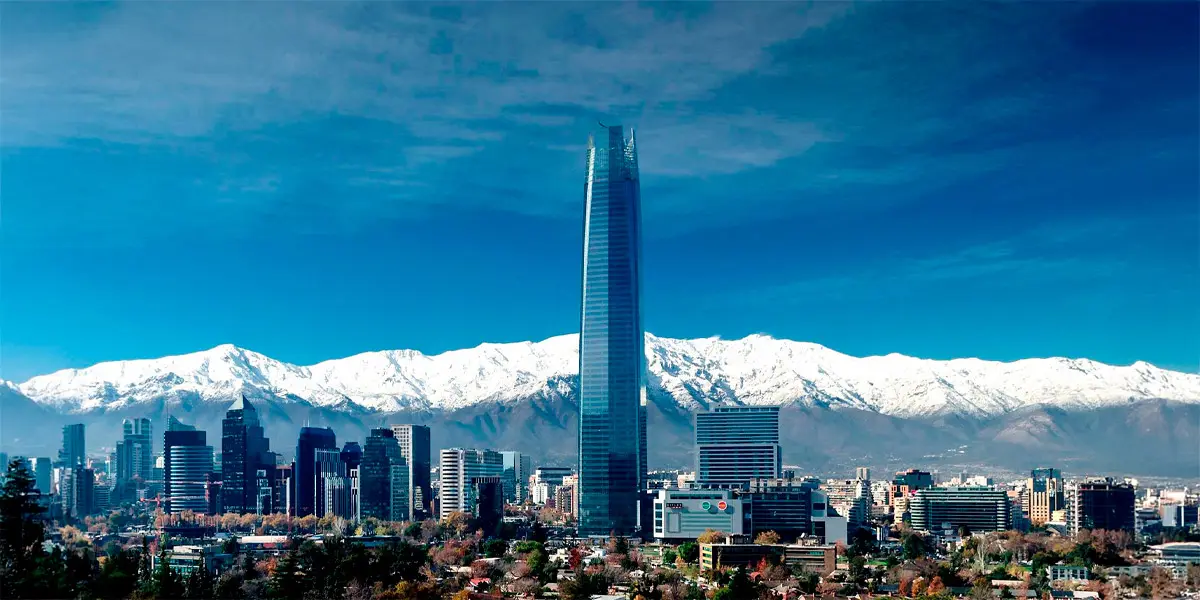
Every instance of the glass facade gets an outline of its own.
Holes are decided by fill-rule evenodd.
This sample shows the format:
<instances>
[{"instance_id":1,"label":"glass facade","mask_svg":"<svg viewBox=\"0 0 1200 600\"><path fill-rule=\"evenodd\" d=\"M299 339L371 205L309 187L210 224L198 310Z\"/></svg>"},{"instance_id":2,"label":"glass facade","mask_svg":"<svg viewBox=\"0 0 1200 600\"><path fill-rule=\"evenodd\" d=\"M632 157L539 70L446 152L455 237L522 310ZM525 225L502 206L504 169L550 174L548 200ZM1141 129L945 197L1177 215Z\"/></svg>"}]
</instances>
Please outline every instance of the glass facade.
<instances>
[{"instance_id":1,"label":"glass facade","mask_svg":"<svg viewBox=\"0 0 1200 600\"><path fill-rule=\"evenodd\" d=\"M640 194L636 150L633 132L626 139L622 126L610 126L599 140L589 140L586 159L584 243L580 348L579 533L583 535L633 534L638 527L638 501L646 470L646 412L644 339L640 309Z\"/></svg>"},{"instance_id":2,"label":"glass facade","mask_svg":"<svg viewBox=\"0 0 1200 600\"><path fill-rule=\"evenodd\" d=\"M781 474L782 461L779 440L779 406L759 407L718 407L711 411L695 413L696 482L701 485L719 487L744 487L756 478L778 478Z\"/></svg>"},{"instance_id":3,"label":"glass facade","mask_svg":"<svg viewBox=\"0 0 1200 600\"><path fill-rule=\"evenodd\" d=\"M299 433L295 454L294 478L294 516L300 517L315 514L318 502L317 482L323 475L319 470L316 458L316 450L337 450L336 434L330 428L302 427Z\"/></svg>"}]
</instances>

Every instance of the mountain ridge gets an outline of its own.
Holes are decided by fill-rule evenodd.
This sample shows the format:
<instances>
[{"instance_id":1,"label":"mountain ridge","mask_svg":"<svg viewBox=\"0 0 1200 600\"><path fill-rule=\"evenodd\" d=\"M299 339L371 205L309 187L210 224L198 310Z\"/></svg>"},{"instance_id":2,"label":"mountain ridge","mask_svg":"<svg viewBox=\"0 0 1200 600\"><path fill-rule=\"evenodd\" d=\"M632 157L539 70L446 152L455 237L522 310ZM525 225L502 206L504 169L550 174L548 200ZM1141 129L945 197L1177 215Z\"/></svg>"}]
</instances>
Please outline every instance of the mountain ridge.
<instances>
[{"instance_id":1,"label":"mountain ridge","mask_svg":"<svg viewBox=\"0 0 1200 600\"><path fill-rule=\"evenodd\" d=\"M651 395L688 413L717 403L798 405L856 409L903 417L961 414L988 418L1040 405L1082 411L1154 399L1200 404L1200 376L1162 369L1140 360L1128 366L1108 365L1087 359L1037 358L1006 362L967 358L940 361L893 354L855 358L817 344L754 334L734 341L720 338L674 339L646 334L647 376ZM247 390L317 407L388 414L403 411L453 411L489 403L515 403L534 397L568 394L570 382L577 377L578 334L566 334L535 342L491 343L429 355L413 350L387 350L362 353L305 366L287 363L229 343L193 353L158 358L103 362L81 369L64 369L11 386L40 405L64 414L114 410L161 399L185 397L218 402Z\"/></svg>"}]
</instances>

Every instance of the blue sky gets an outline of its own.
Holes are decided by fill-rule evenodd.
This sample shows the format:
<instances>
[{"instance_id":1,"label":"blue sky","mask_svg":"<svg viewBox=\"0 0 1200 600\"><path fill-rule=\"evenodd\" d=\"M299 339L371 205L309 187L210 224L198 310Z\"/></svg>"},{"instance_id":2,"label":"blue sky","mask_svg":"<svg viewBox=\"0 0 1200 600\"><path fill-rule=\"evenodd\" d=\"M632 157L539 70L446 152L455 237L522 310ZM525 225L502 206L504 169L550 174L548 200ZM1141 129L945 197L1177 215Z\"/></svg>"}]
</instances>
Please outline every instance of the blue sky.
<instances>
[{"instance_id":1,"label":"blue sky","mask_svg":"<svg viewBox=\"0 0 1200 600\"><path fill-rule=\"evenodd\" d=\"M1138 360L1195 372L1200 359L1200 90L1196 3L905 3L532 4L193 3L0 3L0 298L0 377L12 379L100 361L190 352L229 342L299 364L388 347L433 352L491 342L537 339L578 330L583 148L596 119L636 126L643 179L646 328L658 335L739 337L756 332L815 342L855 355L897 352L933 358L976 356L993 359L1062 355L1126 364Z\"/></svg>"}]
</instances>

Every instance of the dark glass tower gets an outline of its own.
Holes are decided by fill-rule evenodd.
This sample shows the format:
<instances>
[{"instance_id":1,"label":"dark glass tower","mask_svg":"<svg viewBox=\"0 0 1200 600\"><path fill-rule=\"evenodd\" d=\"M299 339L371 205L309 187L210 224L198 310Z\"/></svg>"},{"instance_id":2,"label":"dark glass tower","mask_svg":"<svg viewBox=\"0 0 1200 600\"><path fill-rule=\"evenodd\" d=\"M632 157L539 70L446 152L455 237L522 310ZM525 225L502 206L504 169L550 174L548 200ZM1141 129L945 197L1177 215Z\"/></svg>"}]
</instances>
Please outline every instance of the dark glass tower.
<instances>
[{"instance_id":1,"label":"dark glass tower","mask_svg":"<svg viewBox=\"0 0 1200 600\"><path fill-rule=\"evenodd\" d=\"M364 447L362 459L359 469L360 487L360 517L375 517L382 520L391 520L391 498L392 466L406 466L400 447L396 441L392 430L385 428L372 429Z\"/></svg>"},{"instance_id":2,"label":"dark glass tower","mask_svg":"<svg viewBox=\"0 0 1200 600\"><path fill-rule=\"evenodd\" d=\"M295 516L300 517L314 514L317 504L316 496L318 472L315 457L316 450L337 450L336 436L330 428L303 427L299 433L295 456L295 467L293 472Z\"/></svg>"},{"instance_id":3,"label":"dark glass tower","mask_svg":"<svg viewBox=\"0 0 1200 600\"><path fill-rule=\"evenodd\" d=\"M579 531L581 535L633 534L638 526L638 501L646 470L646 414L644 339L640 308L640 195L636 148L632 131L627 139L621 126L606 127L600 140L589 139L586 162L582 307L580 340Z\"/></svg>"},{"instance_id":4,"label":"dark glass tower","mask_svg":"<svg viewBox=\"0 0 1200 600\"><path fill-rule=\"evenodd\" d=\"M59 459L65 467L69 468L79 465L86 465L85 424L71 424L63 427L63 441L62 448L59 452Z\"/></svg>"},{"instance_id":5,"label":"dark glass tower","mask_svg":"<svg viewBox=\"0 0 1200 600\"><path fill-rule=\"evenodd\" d=\"M266 438L255 408L243 395L230 406L222 423L222 470L223 484L222 491L224 508L227 512L240 513L252 513L257 511L260 504L260 484L258 470L275 470L274 455L269 452L269 442Z\"/></svg>"}]
</instances>

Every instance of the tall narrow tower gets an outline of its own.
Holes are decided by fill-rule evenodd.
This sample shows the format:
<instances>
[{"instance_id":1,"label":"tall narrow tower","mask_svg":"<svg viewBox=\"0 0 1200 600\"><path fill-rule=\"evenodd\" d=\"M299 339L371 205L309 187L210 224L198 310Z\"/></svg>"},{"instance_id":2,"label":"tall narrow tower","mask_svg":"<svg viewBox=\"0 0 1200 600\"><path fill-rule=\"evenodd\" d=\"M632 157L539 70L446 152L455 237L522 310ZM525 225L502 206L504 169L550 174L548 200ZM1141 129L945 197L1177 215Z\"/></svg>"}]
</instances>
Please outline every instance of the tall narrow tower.
<instances>
[{"instance_id":1,"label":"tall narrow tower","mask_svg":"<svg viewBox=\"0 0 1200 600\"><path fill-rule=\"evenodd\" d=\"M643 488L646 469L646 408L644 338L640 307L640 195L636 148L632 129L627 139L621 126L606 126L600 140L589 139L586 158L584 237L580 346L579 531L581 535L633 534L638 526L639 491Z\"/></svg>"}]
</instances>

